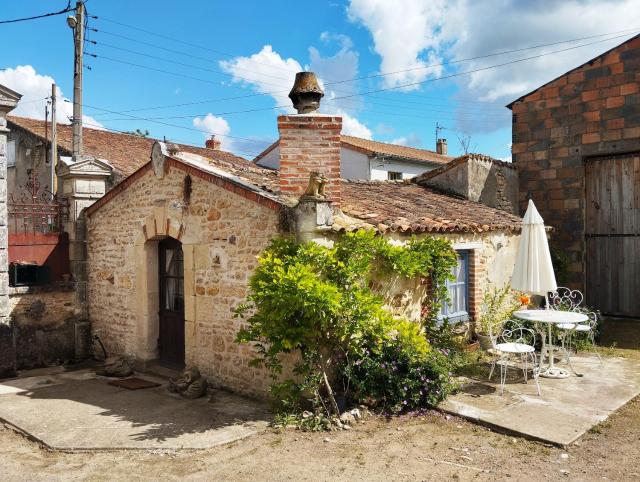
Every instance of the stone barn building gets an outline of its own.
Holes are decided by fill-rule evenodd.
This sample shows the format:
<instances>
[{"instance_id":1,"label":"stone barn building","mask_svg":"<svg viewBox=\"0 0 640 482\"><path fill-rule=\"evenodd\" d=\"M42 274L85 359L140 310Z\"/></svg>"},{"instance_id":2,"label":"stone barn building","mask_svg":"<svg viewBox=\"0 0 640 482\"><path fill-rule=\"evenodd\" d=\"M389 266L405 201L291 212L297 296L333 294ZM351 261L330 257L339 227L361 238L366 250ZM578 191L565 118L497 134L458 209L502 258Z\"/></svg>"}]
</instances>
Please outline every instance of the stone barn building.
<instances>
[{"instance_id":1,"label":"stone barn building","mask_svg":"<svg viewBox=\"0 0 640 482\"><path fill-rule=\"evenodd\" d=\"M301 239L329 241L347 230L370 228L401 242L412 235L444 236L451 240L461 257L455 280L448 285L453 300L442 315L458 320L472 320L478 313L483 292L490 284L503 285L510 277L517 247L520 219L504 211L420 184L417 180L391 181L348 181L340 179L342 118L311 113L278 117L280 135L279 170L268 169L237 159L232 162L207 159L161 142L154 144L149 161L87 209L88 288L87 299L92 331L100 337L110 355L131 355L143 366L155 360L174 366L195 363L214 385L253 395L264 396L269 380L267 372L247 366L254 355L251 348L234 342L240 323L232 311L247 296L247 282L257 263L256 257L276 235L295 234ZM390 306L415 318L420 314L420 299L417 284L390 288ZM327 179L328 201L303 196L312 171L322 172Z\"/></svg>"},{"instance_id":2,"label":"stone barn building","mask_svg":"<svg viewBox=\"0 0 640 482\"><path fill-rule=\"evenodd\" d=\"M640 289L640 36L636 36L508 104L513 113L513 160L519 174L519 208L524 211L528 197L533 199L547 224L555 228L550 238L557 261L567 260L568 284L585 292L587 303L607 314L640 317L640 307L637 300Z\"/></svg>"}]
</instances>

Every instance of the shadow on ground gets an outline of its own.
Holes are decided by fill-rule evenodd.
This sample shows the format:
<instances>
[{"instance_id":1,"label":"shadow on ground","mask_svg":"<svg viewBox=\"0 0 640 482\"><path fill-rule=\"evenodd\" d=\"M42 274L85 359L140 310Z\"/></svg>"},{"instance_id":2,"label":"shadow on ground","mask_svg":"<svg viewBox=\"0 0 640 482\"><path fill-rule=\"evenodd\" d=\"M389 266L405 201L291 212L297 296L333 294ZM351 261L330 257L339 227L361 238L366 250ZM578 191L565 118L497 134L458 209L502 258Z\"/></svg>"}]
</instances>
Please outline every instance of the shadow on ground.
<instances>
[{"instance_id":1,"label":"shadow on ground","mask_svg":"<svg viewBox=\"0 0 640 482\"><path fill-rule=\"evenodd\" d=\"M51 447L72 449L113 448L205 448L239 439L252 434L266 425L270 413L262 403L218 390L211 396L189 401L167 391L164 380L145 375L140 377L162 383L160 387L138 390L128 390L108 385L109 377L96 377L90 369L71 372L62 372L20 378L0 384L0 418L41 440Z\"/></svg>"}]
</instances>

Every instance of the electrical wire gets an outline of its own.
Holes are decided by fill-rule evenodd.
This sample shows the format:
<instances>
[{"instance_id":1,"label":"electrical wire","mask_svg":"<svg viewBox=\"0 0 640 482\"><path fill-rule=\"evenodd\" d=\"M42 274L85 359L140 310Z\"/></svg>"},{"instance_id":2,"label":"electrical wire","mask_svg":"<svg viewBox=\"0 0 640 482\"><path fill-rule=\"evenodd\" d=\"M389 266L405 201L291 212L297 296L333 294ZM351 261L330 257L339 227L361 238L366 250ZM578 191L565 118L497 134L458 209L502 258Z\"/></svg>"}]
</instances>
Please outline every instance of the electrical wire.
<instances>
[{"instance_id":1,"label":"electrical wire","mask_svg":"<svg viewBox=\"0 0 640 482\"><path fill-rule=\"evenodd\" d=\"M158 121L158 120L135 116L131 115L127 115L122 112L111 110L87 104L82 104L83 107L113 114L125 115L131 120L135 120L146 121L166 126L173 127L196 132L212 134L217 136L230 138L231 139L245 140L250 142L263 143L263 142L255 139L224 134L211 131L204 131L201 129L193 128L176 124L172 124ZM64 102L73 102L67 99L64 99Z\"/></svg>"},{"instance_id":2,"label":"electrical wire","mask_svg":"<svg viewBox=\"0 0 640 482\"><path fill-rule=\"evenodd\" d=\"M441 80L499 67L558 53L612 40L627 36L629 33L623 34L605 39L578 45L550 52L539 54L522 59L518 59L511 61L487 67L450 75L413 83L399 85L386 88L378 89L363 93L350 94L335 97L334 99L343 99L383 92L388 92L434 81ZM171 104L133 109L128 110L127 112L135 112L179 107L202 104L253 97L288 93L288 88L287 90L248 94L244 96L238 96L215 99L209 99L187 103ZM195 77L185 74L166 70L126 61L92 53L86 53L95 58L103 58L107 60L137 67L180 77L183 77L212 84L219 85L219 83L208 80ZM259 110L279 109L283 106L276 106ZM582 38L598 38L609 34L603 34L595 36ZM562 42L556 42L553 44L566 43L571 41L564 41ZM410 100L404 99L400 102L406 102L411 103ZM388 100L394 101L395 99L384 98ZM530 48L541 48L539 46ZM419 96L423 98L429 98L424 96ZM496 54L489 54L490 57ZM525 49L515 49L521 51ZM324 85L330 85L329 82ZM333 99L326 99L330 101Z\"/></svg>"},{"instance_id":3,"label":"electrical wire","mask_svg":"<svg viewBox=\"0 0 640 482\"><path fill-rule=\"evenodd\" d=\"M20 18L0 21L0 24L4 24L15 23L33 20L64 14L71 11L76 9L71 7L71 2L72 1L68 0L67 6L63 9L59 11L42 14L29 17Z\"/></svg>"},{"instance_id":4,"label":"electrical wire","mask_svg":"<svg viewBox=\"0 0 640 482\"><path fill-rule=\"evenodd\" d=\"M414 71L427 69L487 58L530 50L586 40L617 34L623 34L623 36L640 30L640 27L621 30L566 40L556 41L548 43L491 53L472 57L405 69L395 71L385 72L347 79L339 80L326 79L325 85L332 85L400 74ZM110 19L102 17L93 16L92 18L109 22L125 27L189 46L199 48L230 57L237 57L238 55L231 54L168 36ZM191 56L191 54L170 49L134 39L128 37L129 40L149 45L153 47L184 55ZM276 68L276 66L253 61L256 63ZM289 69L282 69L288 72L293 72ZM252 59L246 59L252 62Z\"/></svg>"},{"instance_id":5,"label":"electrical wire","mask_svg":"<svg viewBox=\"0 0 640 482\"><path fill-rule=\"evenodd\" d=\"M415 82L357 93L334 97L326 100L326 102L332 102L382 92L392 91L405 88L457 77L502 67L555 54L561 53L583 47L615 39L617 37L595 41L550 52L542 53L489 66L481 67L463 72L459 72L422 81ZM277 109L289 108L290 106L279 105L270 107L250 109L238 111L231 111L218 114L219 115L228 115L251 112L266 111ZM179 116L159 117L151 119L147 118L141 118L141 120L157 121L161 119L165 119L195 117L206 115L206 114L199 113L189 115ZM625 34L618 37L626 36ZM364 111L369 110L365 108Z\"/></svg>"}]
</instances>

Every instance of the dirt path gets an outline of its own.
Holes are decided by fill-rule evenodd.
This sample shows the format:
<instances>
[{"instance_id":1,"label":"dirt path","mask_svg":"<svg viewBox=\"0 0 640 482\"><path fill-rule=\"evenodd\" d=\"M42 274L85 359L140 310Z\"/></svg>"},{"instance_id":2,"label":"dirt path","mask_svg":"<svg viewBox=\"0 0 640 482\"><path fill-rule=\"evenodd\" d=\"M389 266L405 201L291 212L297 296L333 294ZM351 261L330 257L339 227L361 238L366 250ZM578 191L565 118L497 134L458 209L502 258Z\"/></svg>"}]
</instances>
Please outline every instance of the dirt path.
<instances>
[{"instance_id":1,"label":"dirt path","mask_svg":"<svg viewBox=\"0 0 640 482\"><path fill-rule=\"evenodd\" d=\"M189 453L116 452L108 453L51 453L6 428L0 428L0 481L33 480L347 480L351 481L394 480L440 480L449 478L459 480L640 480L640 399L635 399L606 423L589 433L567 451L495 433L462 420L433 412L420 416L407 416L390 420L371 419L349 431L330 433L303 433L293 430L273 431L212 450Z\"/></svg>"}]
</instances>

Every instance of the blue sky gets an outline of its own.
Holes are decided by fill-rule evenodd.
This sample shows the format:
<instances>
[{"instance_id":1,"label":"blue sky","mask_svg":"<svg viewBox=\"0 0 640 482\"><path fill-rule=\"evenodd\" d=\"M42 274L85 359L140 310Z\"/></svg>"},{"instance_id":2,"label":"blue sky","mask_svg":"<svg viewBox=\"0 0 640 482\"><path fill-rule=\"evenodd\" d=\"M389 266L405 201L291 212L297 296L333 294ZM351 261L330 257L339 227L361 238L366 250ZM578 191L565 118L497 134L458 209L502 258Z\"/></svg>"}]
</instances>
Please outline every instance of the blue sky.
<instances>
[{"instance_id":1,"label":"blue sky","mask_svg":"<svg viewBox=\"0 0 640 482\"><path fill-rule=\"evenodd\" d=\"M462 153L459 137L470 136L470 150L502 158L510 158L510 115L504 104L640 32L640 11L632 0L583 0L549 1L497 0L490 2L427 0L346 0L329 2L251 1L238 2L194 0L187 3L163 1L88 0L89 19L86 51L98 57L85 56L84 97L86 124L121 130L147 129L152 136L201 146L209 133L217 133L225 148L250 159L277 137L275 117L288 109L286 94L298 69L316 70L325 88L324 111L343 115L345 133L434 150L436 122L445 127L440 135L448 139L450 154ZM62 16L0 26L5 42L0 68L0 81L26 96L17 114L40 117L53 79L67 98L72 97L72 33ZM3 2L0 21L63 9L65 0ZM71 109L69 104L59 110L62 122ZM529 48L562 41L545 47Z\"/></svg>"}]
</instances>

